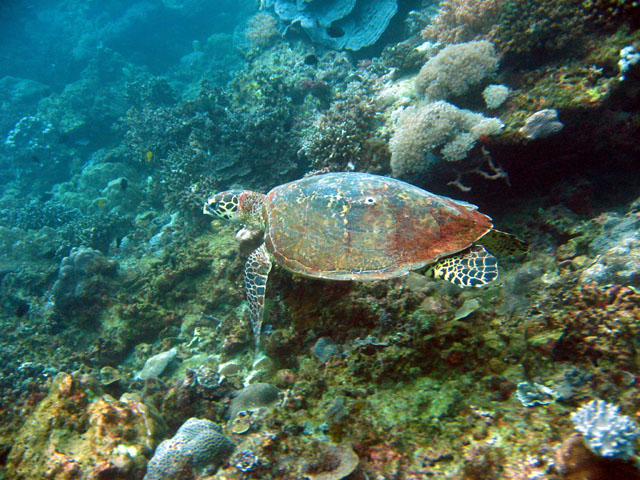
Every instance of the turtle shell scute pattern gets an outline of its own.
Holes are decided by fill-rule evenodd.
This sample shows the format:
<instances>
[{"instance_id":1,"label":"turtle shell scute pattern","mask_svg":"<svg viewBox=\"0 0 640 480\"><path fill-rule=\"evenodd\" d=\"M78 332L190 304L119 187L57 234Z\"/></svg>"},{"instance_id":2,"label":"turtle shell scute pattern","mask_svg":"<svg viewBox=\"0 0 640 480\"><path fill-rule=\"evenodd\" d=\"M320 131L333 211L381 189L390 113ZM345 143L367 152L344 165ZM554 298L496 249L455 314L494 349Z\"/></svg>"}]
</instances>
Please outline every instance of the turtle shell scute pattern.
<instances>
[{"instance_id":1,"label":"turtle shell scute pattern","mask_svg":"<svg viewBox=\"0 0 640 480\"><path fill-rule=\"evenodd\" d=\"M344 280L371 280L393 278L467 248L492 228L491 218L476 211L475 206L436 195L404 182L391 178L361 173L350 172L325 174L306 178L277 187L268 193L265 200L266 223L265 246L275 261L295 273L316 278Z\"/></svg>"}]
</instances>

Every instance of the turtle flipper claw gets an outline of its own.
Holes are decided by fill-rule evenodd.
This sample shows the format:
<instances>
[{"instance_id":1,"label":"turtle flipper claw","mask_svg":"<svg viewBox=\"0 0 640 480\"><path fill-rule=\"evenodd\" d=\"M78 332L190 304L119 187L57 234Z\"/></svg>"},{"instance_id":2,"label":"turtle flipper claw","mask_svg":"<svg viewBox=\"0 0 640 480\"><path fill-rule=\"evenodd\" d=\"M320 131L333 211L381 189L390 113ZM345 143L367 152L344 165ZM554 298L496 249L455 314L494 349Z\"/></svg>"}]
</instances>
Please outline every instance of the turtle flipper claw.
<instances>
[{"instance_id":1,"label":"turtle flipper claw","mask_svg":"<svg viewBox=\"0 0 640 480\"><path fill-rule=\"evenodd\" d=\"M245 269L244 274L246 295L250 308L250 318L256 344L256 348L259 346L261 327L263 319L264 303L268 275L272 267L272 262L264 244L262 244L249 256L245 265Z\"/></svg>"},{"instance_id":2,"label":"turtle flipper claw","mask_svg":"<svg viewBox=\"0 0 640 480\"><path fill-rule=\"evenodd\" d=\"M459 253L439 260L432 268L433 276L436 278L443 279L461 287L480 287L492 282L498 278L498 260L480 245L475 245Z\"/></svg>"}]
</instances>

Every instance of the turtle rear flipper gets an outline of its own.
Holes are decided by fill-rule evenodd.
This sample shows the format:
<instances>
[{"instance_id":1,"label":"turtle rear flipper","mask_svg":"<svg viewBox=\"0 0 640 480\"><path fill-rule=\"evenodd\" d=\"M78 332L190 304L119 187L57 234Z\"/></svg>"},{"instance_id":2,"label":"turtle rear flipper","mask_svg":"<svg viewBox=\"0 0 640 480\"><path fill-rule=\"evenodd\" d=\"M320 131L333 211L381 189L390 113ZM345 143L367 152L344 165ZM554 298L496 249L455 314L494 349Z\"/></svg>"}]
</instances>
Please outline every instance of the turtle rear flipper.
<instances>
[{"instance_id":1,"label":"turtle rear flipper","mask_svg":"<svg viewBox=\"0 0 640 480\"><path fill-rule=\"evenodd\" d=\"M477 241L491 252L503 255L514 255L527 253L529 250L529 245L514 235L498 230L492 229Z\"/></svg>"},{"instance_id":2,"label":"turtle rear flipper","mask_svg":"<svg viewBox=\"0 0 640 480\"><path fill-rule=\"evenodd\" d=\"M498 277L498 260L480 245L474 245L454 255L441 259L435 263L431 270L434 278L442 279L461 287L480 287L495 281Z\"/></svg>"},{"instance_id":3,"label":"turtle rear flipper","mask_svg":"<svg viewBox=\"0 0 640 480\"><path fill-rule=\"evenodd\" d=\"M246 296L250 307L250 318L257 348L259 347L261 328L263 317L264 304L266 288L269 273L272 267L272 262L264 244L262 244L250 255L246 261L244 275Z\"/></svg>"}]
</instances>

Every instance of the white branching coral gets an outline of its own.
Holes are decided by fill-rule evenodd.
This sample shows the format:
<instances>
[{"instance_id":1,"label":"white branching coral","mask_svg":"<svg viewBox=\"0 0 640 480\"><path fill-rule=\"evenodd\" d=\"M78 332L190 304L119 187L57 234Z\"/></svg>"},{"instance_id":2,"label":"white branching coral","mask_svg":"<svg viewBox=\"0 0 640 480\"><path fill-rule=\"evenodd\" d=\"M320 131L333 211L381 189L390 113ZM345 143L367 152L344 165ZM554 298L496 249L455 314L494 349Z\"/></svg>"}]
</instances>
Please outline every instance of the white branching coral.
<instances>
[{"instance_id":1,"label":"white branching coral","mask_svg":"<svg viewBox=\"0 0 640 480\"><path fill-rule=\"evenodd\" d=\"M571 418L576 428L582 435L590 449L596 454L603 457L607 457L627 459L633 455L634 444L640 435L640 431L632 420L627 416L619 414L619 406L608 403L602 400L593 400L572 413Z\"/></svg>"}]
</instances>

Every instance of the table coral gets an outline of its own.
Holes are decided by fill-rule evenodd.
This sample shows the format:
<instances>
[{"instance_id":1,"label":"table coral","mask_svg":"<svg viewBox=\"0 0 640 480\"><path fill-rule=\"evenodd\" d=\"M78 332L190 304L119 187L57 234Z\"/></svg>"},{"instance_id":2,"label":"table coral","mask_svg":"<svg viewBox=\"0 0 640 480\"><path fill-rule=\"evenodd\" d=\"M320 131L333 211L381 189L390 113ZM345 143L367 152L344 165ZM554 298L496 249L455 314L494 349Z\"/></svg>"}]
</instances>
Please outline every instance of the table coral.
<instances>
[{"instance_id":1,"label":"table coral","mask_svg":"<svg viewBox=\"0 0 640 480\"><path fill-rule=\"evenodd\" d=\"M347 0L317 0L313 2L305 2L286 0L264 0L263 6L268 8L272 7L281 20L289 25L299 22L312 41L336 49L342 49L357 50L375 43L386 29L389 22L396 12L398 7L396 0L371 0L367 1Z\"/></svg>"}]
</instances>

